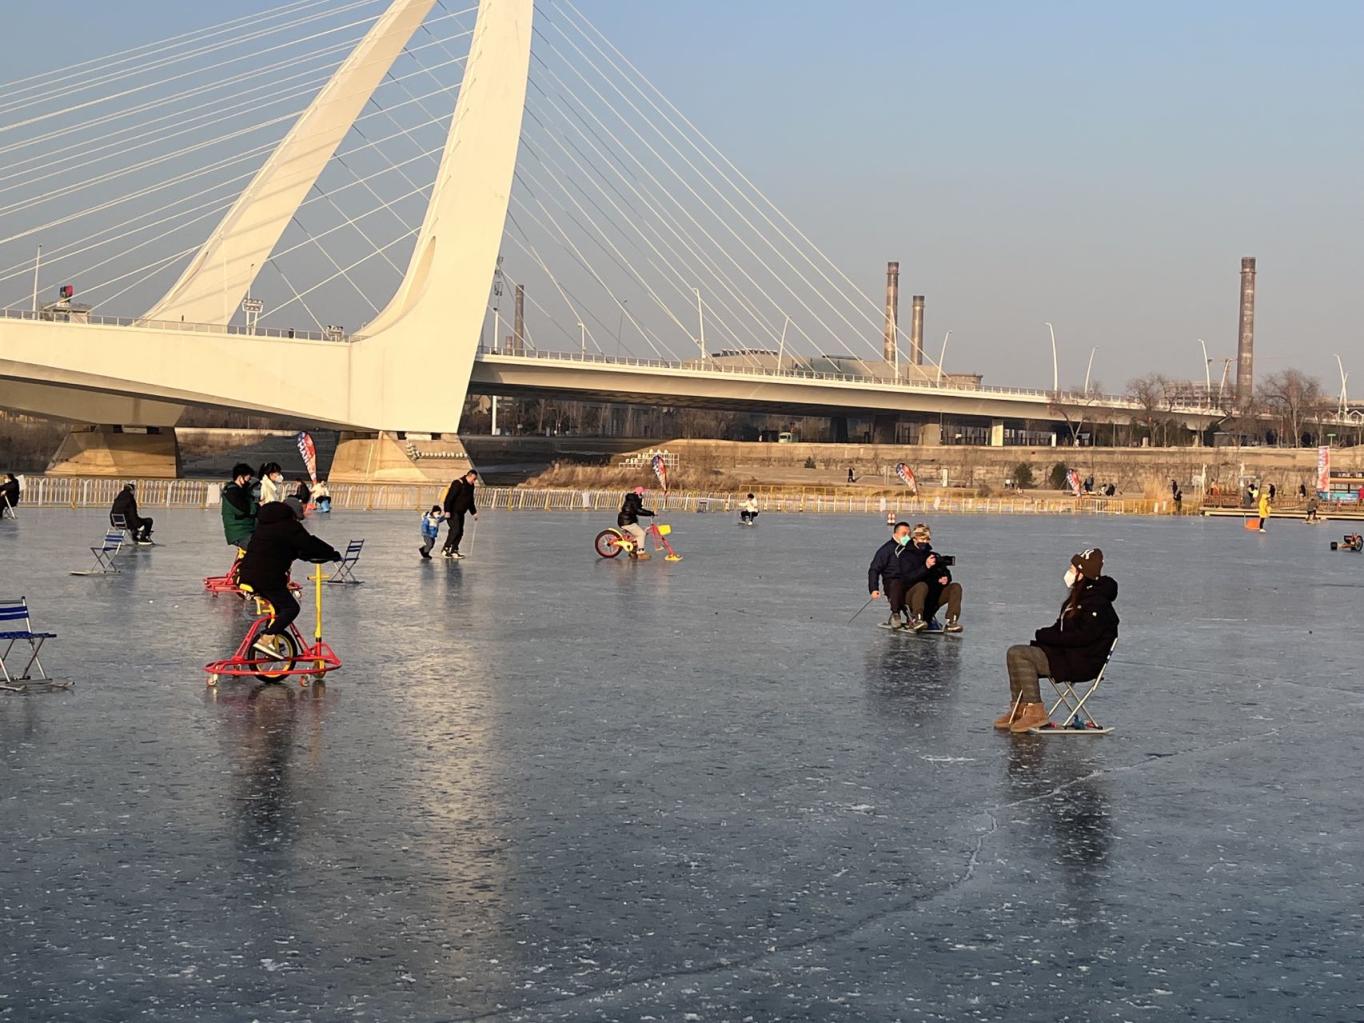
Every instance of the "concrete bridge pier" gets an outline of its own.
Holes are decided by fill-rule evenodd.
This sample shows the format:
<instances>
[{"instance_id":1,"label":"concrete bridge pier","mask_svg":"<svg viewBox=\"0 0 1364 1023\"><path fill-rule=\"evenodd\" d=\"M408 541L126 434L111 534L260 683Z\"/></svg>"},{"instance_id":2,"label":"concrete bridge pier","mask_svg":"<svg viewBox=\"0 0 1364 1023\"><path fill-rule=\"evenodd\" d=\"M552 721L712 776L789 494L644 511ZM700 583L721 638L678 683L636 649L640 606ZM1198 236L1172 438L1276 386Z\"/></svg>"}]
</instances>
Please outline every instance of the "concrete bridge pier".
<instances>
[{"instance_id":1,"label":"concrete bridge pier","mask_svg":"<svg viewBox=\"0 0 1364 1023\"><path fill-rule=\"evenodd\" d=\"M455 434L408 434L392 432L365 433L343 432L340 436L328 478L329 482L366 483L415 483L448 482L472 468L472 463L461 441Z\"/></svg>"},{"instance_id":2,"label":"concrete bridge pier","mask_svg":"<svg viewBox=\"0 0 1364 1023\"><path fill-rule=\"evenodd\" d=\"M47 467L46 474L60 476L110 476L128 479L137 478L177 478L180 473L180 454L175 429L167 427L92 426L74 429L67 434Z\"/></svg>"},{"instance_id":3,"label":"concrete bridge pier","mask_svg":"<svg viewBox=\"0 0 1364 1023\"><path fill-rule=\"evenodd\" d=\"M894 414L879 414L873 417L872 432L873 443L880 444L893 444L897 442L897 434L898 416Z\"/></svg>"},{"instance_id":4,"label":"concrete bridge pier","mask_svg":"<svg viewBox=\"0 0 1364 1023\"><path fill-rule=\"evenodd\" d=\"M928 422L920 425L918 441L919 446L939 446L942 442L942 431L940 422Z\"/></svg>"},{"instance_id":5,"label":"concrete bridge pier","mask_svg":"<svg viewBox=\"0 0 1364 1023\"><path fill-rule=\"evenodd\" d=\"M992 419L990 423L990 447L1003 447L1005 442L1005 421L1001 419Z\"/></svg>"}]
</instances>

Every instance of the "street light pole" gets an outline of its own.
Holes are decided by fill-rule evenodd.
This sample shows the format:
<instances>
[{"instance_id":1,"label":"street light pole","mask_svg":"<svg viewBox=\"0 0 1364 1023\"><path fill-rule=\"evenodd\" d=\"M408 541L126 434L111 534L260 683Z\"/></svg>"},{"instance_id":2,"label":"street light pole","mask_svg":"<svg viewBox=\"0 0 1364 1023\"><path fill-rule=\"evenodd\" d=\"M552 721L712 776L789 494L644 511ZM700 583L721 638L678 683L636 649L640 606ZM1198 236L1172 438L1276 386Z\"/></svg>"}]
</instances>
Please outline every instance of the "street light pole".
<instances>
[{"instance_id":1,"label":"street light pole","mask_svg":"<svg viewBox=\"0 0 1364 1023\"><path fill-rule=\"evenodd\" d=\"M580 354L584 359L586 355L587 344L585 326L583 322L579 321L578 325L580 329Z\"/></svg>"},{"instance_id":2,"label":"street light pole","mask_svg":"<svg viewBox=\"0 0 1364 1023\"><path fill-rule=\"evenodd\" d=\"M1343 368L1343 363L1338 353L1336 356L1341 382L1341 386L1338 410L1338 415L1343 418L1347 415L1348 411L1347 383L1348 375Z\"/></svg>"},{"instance_id":3,"label":"street light pole","mask_svg":"<svg viewBox=\"0 0 1364 1023\"><path fill-rule=\"evenodd\" d=\"M41 259L42 247L38 244L34 270L32 297L32 312L36 314L38 310L39 284L39 275L41 264Z\"/></svg>"},{"instance_id":4,"label":"street light pole","mask_svg":"<svg viewBox=\"0 0 1364 1023\"><path fill-rule=\"evenodd\" d=\"M1054 328L1052 322L1046 322L1050 335L1053 360L1053 392L1059 392L1059 377L1056 342Z\"/></svg>"}]
</instances>

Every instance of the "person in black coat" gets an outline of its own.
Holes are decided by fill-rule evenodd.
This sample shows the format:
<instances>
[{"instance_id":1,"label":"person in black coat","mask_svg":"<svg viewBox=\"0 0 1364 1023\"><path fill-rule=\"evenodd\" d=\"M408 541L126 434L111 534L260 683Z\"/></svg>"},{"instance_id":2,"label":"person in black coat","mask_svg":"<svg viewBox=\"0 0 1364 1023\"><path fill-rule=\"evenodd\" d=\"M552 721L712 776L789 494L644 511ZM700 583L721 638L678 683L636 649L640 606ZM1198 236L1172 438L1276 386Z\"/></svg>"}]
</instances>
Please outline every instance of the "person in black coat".
<instances>
[{"instance_id":1,"label":"person in black coat","mask_svg":"<svg viewBox=\"0 0 1364 1023\"><path fill-rule=\"evenodd\" d=\"M111 507L110 516L111 525L115 525L115 516L121 516L135 543L151 543L151 535L153 523L152 517L140 517L135 492L136 486L135 482L128 482L116 497Z\"/></svg>"},{"instance_id":2,"label":"person in black coat","mask_svg":"<svg viewBox=\"0 0 1364 1023\"><path fill-rule=\"evenodd\" d=\"M646 549L646 532L639 522L640 517L654 517L655 513L643 506L643 499L646 492L644 487L640 486L625 494L617 518L617 526L629 535L634 544L634 548L630 553L631 558L648 560L651 556Z\"/></svg>"},{"instance_id":3,"label":"person in black coat","mask_svg":"<svg viewBox=\"0 0 1364 1023\"><path fill-rule=\"evenodd\" d=\"M1097 678L1117 637L1119 619L1113 607L1118 588L1115 580L1103 575L1103 552L1097 548L1090 548L1073 556L1064 577L1070 592L1054 625L1037 630L1032 644L1011 646L1007 651L1006 662L1010 680L1011 704L1009 712L995 721L996 729L1023 732L1049 720L1040 694L1039 678L1048 676L1058 681L1081 682Z\"/></svg>"},{"instance_id":4,"label":"person in black coat","mask_svg":"<svg viewBox=\"0 0 1364 1023\"><path fill-rule=\"evenodd\" d=\"M269 502L258 509L255 528L238 571L238 582L250 586L255 594L270 602L275 612L274 621L263 631L267 634L283 634L300 612L300 605L289 589L289 572L294 561L301 559L315 562L340 561L342 556L330 545L307 531L301 521L301 512L285 502Z\"/></svg>"},{"instance_id":5,"label":"person in black coat","mask_svg":"<svg viewBox=\"0 0 1364 1023\"><path fill-rule=\"evenodd\" d=\"M470 469L464 476L454 480L448 490L443 504L443 508L448 524L447 540L443 546L442 553L444 557L458 559L465 557L458 550L464 531L464 515L471 514L476 521L478 514L475 498L475 484L478 478L477 470Z\"/></svg>"},{"instance_id":6,"label":"person in black coat","mask_svg":"<svg viewBox=\"0 0 1364 1023\"><path fill-rule=\"evenodd\" d=\"M911 617L909 627L915 631L923 631L941 608L947 607L947 619L943 629L948 632L962 632L960 618L963 592L961 585L953 580L950 569L941 563L941 558L933 549L931 543L931 530L926 523L918 523L911 530L911 541L906 553L910 560L905 573L906 599Z\"/></svg>"},{"instance_id":7,"label":"person in black coat","mask_svg":"<svg viewBox=\"0 0 1364 1023\"><path fill-rule=\"evenodd\" d=\"M911 583L909 577L914 571L923 569L921 561L916 564L910 547L911 527L907 522L900 521L894 525L891 538L877 549L868 568L868 589L872 600L879 599L883 588L890 605L890 616L888 623L892 629L908 627L908 611L906 605L906 593Z\"/></svg>"},{"instance_id":8,"label":"person in black coat","mask_svg":"<svg viewBox=\"0 0 1364 1023\"><path fill-rule=\"evenodd\" d=\"M20 501L21 497L21 489L18 481L14 474L6 472L3 484L0 484L0 518L9 510L10 514Z\"/></svg>"}]
</instances>

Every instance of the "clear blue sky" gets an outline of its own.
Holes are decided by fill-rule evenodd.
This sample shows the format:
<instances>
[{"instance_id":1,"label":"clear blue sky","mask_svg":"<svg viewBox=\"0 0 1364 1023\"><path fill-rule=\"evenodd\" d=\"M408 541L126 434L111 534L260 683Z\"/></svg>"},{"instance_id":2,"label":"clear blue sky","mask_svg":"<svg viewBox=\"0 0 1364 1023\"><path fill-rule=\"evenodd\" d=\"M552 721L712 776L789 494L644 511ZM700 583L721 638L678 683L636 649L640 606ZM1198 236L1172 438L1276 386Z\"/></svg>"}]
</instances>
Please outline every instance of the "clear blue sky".
<instances>
[{"instance_id":1,"label":"clear blue sky","mask_svg":"<svg viewBox=\"0 0 1364 1023\"><path fill-rule=\"evenodd\" d=\"M903 292L927 294L929 352L953 329L948 368L984 370L990 381L1049 385L1050 359L1043 320L1055 322L1062 350L1062 379L1078 383L1091 346L1099 346L1094 373L1111 390L1145 370L1200 377L1199 335L1216 358L1234 353L1239 258L1259 257L1258 373L1298 365L1335 388L1335 351L1364 378L1357 276L1364 271L1364 3L1203 2L1147 4L840 2L579 0L580 5L690 117L853 277L876 291L888 257L902 260ZM271 6L256 0L207 5L168 0L10 2L5 5L6 80Z\"/></svg>"}]
</instances>

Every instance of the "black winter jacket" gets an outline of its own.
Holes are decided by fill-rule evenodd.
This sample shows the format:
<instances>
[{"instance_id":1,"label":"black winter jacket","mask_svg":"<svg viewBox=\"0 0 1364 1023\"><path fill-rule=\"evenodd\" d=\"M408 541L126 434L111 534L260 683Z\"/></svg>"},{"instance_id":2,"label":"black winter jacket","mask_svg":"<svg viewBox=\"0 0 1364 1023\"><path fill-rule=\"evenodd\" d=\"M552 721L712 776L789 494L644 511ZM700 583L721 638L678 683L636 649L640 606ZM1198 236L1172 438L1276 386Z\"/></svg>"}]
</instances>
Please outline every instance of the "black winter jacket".
<instances>
[{"instance_id":1,"label":"black winter jacket","mask_svg":"<svg viewBox=\"0 0 1364 1023\"><path fill-rule=\"evenodd\" d=\"M622 506L618 514L618 526L622 527L627 525L636 524L639 517L653 517L656 513L643 507L641 495L630 492L625 495Z\"/></svg>"},{"instance_id":2,"label":"black winter jacket","mask_svg":"<svg viewBox=\"0 0 1364 1023\"><path fill-rule=\"evenodd\" d=\"M20 503L21 495L19 483L15 480L10 480L0 485L0 493L8 502L11 507L15 506ZM0 507L3 507L3 502L0 502Z\"/></svg>"},{"instance_id":3,"label":"black winter jacket","mask_svg":"<svg viewBox=\"0 0 1364 1023\"><path fill-rule=\"evenodd\" d=\"M116 496L112 504L110 512L111 525L115 515L122 515L127 525L134 526L141 518L138 512L138 508L134 492L125 487Z\"/></svg>"},{"instance_id":4,"label":"black winter jacket","mask_svg":"<svg viewBox=\"0 0 1364 1023\"><path fill-rule=\"evenodd\" d=\"M281 502L271 502L261 506L257 514L256 527L240 565L238 576L240 582L249 585L258 592L280 590L286 586L290 568L295 560L324 561L338 561L342 556L326 542L308 532L289 506Z\"/></svg>"},{"instance_id":5,"label":"black winter jacket","mask_svg":"<svg viewBox=\"0 0 1364 1023\"><path fill-rule=\"evenodd\" d=\"M879 591L882 579L888 582L893 579L905 579L912 566L912 560L909 552L911 545L900 546L893 538L877 549L869 566L868 575L868 593Z\"/></svg>"},{"instance_id":6,"label":"black winter jacket","mask_svg":"<svg viewBox=\"0 0 1364 1023\"><path fill-rule=\"evenodd\" d=\"M945 577L951 582L951 573L945 566L938 564L931 568L924 566L929 556L937 553L931 547L919 548L912 542L906 546L906 552L902 559L904 578L907 585L912 586L920 582L928 583L931 589L940 588L939 579Z\"/></svg>"},{"instance_id":7,"label":"black winter jacket","mask_svg":"<svg viewBox=\"0 0 1364 1023\"><path fill-rule=\"evenodd\" d=\"M1087 583L1081 591L1076 613L1068 618L1064 615L1065 603L1055 624L1036 631L1032 645L1041 648L1047 657L1052 677L1059 681L1079 682L1091 680L1097 676L1118 634L1119 619L1113 607L1117 594L1117 582L1110 577L1103 576Z\"/></svg>"},{"instance_id":8,"label":"black winter jacket","mask_svg":"<svg viewBox=\"0 0 1364 1023\"><path fill-rule=\"evenodd\" d=\"M444 511L449 514L477 513L474 493L475 487L462 477L453 481L447 492L443 506Z\"/></svg>"}]
</instances>

